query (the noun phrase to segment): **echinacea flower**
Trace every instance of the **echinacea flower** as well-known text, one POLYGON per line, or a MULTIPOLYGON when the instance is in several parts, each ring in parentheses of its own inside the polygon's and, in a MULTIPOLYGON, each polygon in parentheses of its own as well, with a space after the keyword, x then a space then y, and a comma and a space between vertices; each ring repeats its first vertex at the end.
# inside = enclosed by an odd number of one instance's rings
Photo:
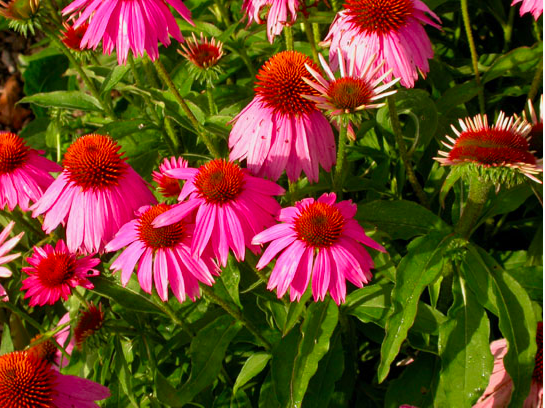
MULTIPOLYGON (((528 111, 530 116, 529 121, 532 127, 529 136, 529 148, 539 160, 543 158, 543 101, 544 97, 542 93, 540 98, 539 109, 539 114, 536 114, 532 101, 528 99, 528 111)), ((523 118, 528 120, 526 113, 527 112, 523 112, 523 118)))
POLYGON ((522 2, 519 12, 521 16, 526 13, 530 12, 533 16, 536 22, 543 12, 543 0, 512 0, 511 6, 516 4, 522 2))
POLYGON ((94 285, 87 278, 99 275, 99 271, 93 268, 100 263, 100 259, 89 256, 79 258, 69 251, 63 240, 59 240, 55 247, 47 244, 42 248, 35 245, 33 255, 25 260, 32 266, 21 269, 30 276, 22 281, 21 291, 27 291, 24 298, 30 298, 30 306, 42 306, 46 304, 52 305, 60 299, 68 300, 72 289, 81 286, 87 289, 93 289, 94 285))
MULTIPOLYGON (((504 408, 508 406, 510 401, 513 387, 513 382, 506 370, 504 364, 503 359, 509 349, 505 338, 491 342, 490 347, 491 351, 494 357, 494 367, 486 389, 473 408, 504 408)), ((538 348, 535 359, 535 365, 532 378, 530 393, 524 402, 523 408, 543 408, 543 325, 540 321, 537 328, 536 339, 538 348)))
MULTIPOLYGON (((317 82, 312 81, 307 78, 302 79, 318 92, 320 96, 309 95, 304 97, 316 103, 317 107, 326 111, 340 126, 344 117, 349 118, 348 122, 359 124, 360 120, 357 114, 362 111, 382 107, 386 103, 376 103, 376 101, 396 93, 396 90, 385 91, 400 80, 397 78, 387 83, 380 84, 386 77, 390 76, 392 69, 377 77, 377 73, 382 67, 384 61, 375 66, 376 54, 371 57, 361 72, 355 73, 355 57, 351 58, 350 63, 345 65, 342 53, 338 53, 340 78, 336 78, 333 72, 321 54, 318 56, 328 79, 324 78, 321 73, 306 65, 307 69, 317 82)), ((353 48, 355 54, 357 48, 353 48)))
POLYGON ((75 0, 62 10, 63 15, 71 14, 77 17, 73 27, 77 28, 88 21, 89 26, 81 42, 81 47, 96 49, 102 40, 103 46, 103 52, 109 54, 116 48, 118 64, 126 64, 129 48, 136 57, 143 56, 145 50, 152 61, 159 57, 158 40, 167 47, 171 42, 169 35, 181 43, 183 38, 177 23, 169 8, 169 4, 187 21, 192 24, 191 13, 181 0, 111 0, 107 1, 99 0, 75 0))
POLYGON ((94 336, 102 328, 104 321, 104 313, 100 303, 98 308, 91 302, 86 309, 81 312, 74 330, 74 338, 76 346, 81 350, 84 343, 94 336))
POLYGON ((169 284, 176 298, 181 302, 185 301, 187 295, 193 300, 199 296, 199 281, 211 286, 214 280, 211 272, 215 272, 215 265, 211 256, 207 253, 199 253, 199 259, 191 256, 191 241, 194 234, 195 225, 180 219, 174 221, 167 226, 155 228, 151 225, 157 216, 167 213, 171 206, 164 204, 159 204, 151 207, 142 207, 139 211, 138 218, 129 222, 123 226, 106 248, 108 252, 116 251, 122 248, 127 247, 112 264, 110 268, 115 271, 121 271, 121 280, 123 287, 127 284, 137 263, 137 274, 141 289, 150 294, 152 290, 152 279, 159 296, 163 301, 168 301, 168 288, 169 284))
POLYGON ((90 408, 99 408, 94 401, 102 400, 110 396, 109 389, 90 380, 70 375, 64 375, 52 367, 50 362, 26 351, 14 351, 0 356, 0 406, 7 408, 47 408, 63 408, 67 407, 90 408))
POLYGON ((62 36, 60 38, 63 43, 69 48, 75 51, 82 51, 81 42, 87 30, 88 26, 87 22, 82 23, 81 25, 76 28, 72 25, 68 24, 67 22, 63 22, 63 25, 66 31, 61 31, 62 36))
POLYGON ((248 17, 248 26, 254 22, 261 24, 265 22, 260 18, 260 14, 264 9, 268 8, 266 19, 267 21, 267 37, 272 45, 275 36, 281 34, 284 26, 294 24, 297 17, 297 10, 299 9, 301 2, 300 0, 244 0, 242 7, 244 15, 248 17))
POLYGON ((336 195, 325 193, 317 200, 307 198, 297 202, 295 206, 282 209, 278 218, 282 223, 273 226, 255 236, 251 242, 256 245, 271 242, 256 265, 257 269, 262 269, 269 264, 274 257, 280 253, 270 276, 267 287, 270 291, 275 288, 280 299, 289 288, 291 301, 300 299, 312 278, 312 292, 315 301, 324 299, 328 290, 336 304, 344 303, 346 294, 346 279, 358 287, 368 283, 372 276, 370 269, 375 267, 371 257, 363 245, 385 253, 384 248, 366 235, 362 227, 353 218, 358 208, 349 200, 336 202, 336 195))
POLYGON ((45 152, 35 150, 28 147, 24 139, 13 133, 7 132, 0 132, 0 209, 3 209, 7 204, 9 211, 13 211, 18 204, 22 211, 29 211, 29 201, 35 202, 38 201, 44 192, 55 179, 48 173, 53 172, 60 172, 62 167, 40 155, 45 152))
MULTIPOLYGON (((346 0, 343 10, 338 13, 323 44, 330 45, 329 59, 333 67, 336 68, 338 53, 343 53, 351 64, 351 58, 355 58, 356 72, 362 70, 373 54, 377 54, 376 66, 384 59, 386 63, 379 72, 379 76, 393 68, 393 76, 401 79, 401 85, 411 89, 418 78, 419 71, 424 77, 429 70, 428 60, 433 57, 432 45, 422 25, 427 24, 437 28, 441 28, 432 18, 440 24, 440 20, 421 0, 346 0), (358 52, 354 53, 354 47, 358 47, 358 52)), ((386 80, 392 79, 390 74, 386 80)))
POLYGON ((284 51, 273 56, 264 64, 258 73, 254 99, 230 122, 234 124, 229 137, 230 160, 246 160, 247 167, 252 174, 276 181, 285 169, 290 181, 296 181, 303 170, 311 182, 318 182, 320 164, 328 173, 336 160, 336 145, 331 126, 325 116, 319 111, 314 102, 304 98, 302 95, 319 95, 316 91, 304 81, 303 77, 308 75, 305 64, 318 72, 318 67, 305 55, 295 51, 284 51))
MULTIPOLYGON (((6 241, 7 238, 13 229, 15 223, 12 221, 10 221, 0 234, 0 277, 7 278, 12 276, 12 272, 8 269, 2 265, 6 264, 18 258, 22 254, 18 253, 7 255, 17 244, 20 240, 24 234, 24 232, 19 233, 18 235, 6 241)), ((8 295, 4 287, 0 283, 0 301, 8 301, 9 299, 8 295)))
POLYGON ((196 66, 201 69, 206 69, 212 67, 217 64, 219 60, 223 55, 223 43, 220 41, 213 38, 210 40, 204 36, 201 31, 200 40, 196 38, 194 32, 191 39, 186 39, 186 44, 180 44, 183 51, 178 50, 179 53, 196 66))
POLYGON ((67 245, 71 252, 92 253, 102 251, 106 243, 110 241, 122 225, 134 218, 134 212, 143 205, 148 205, 157 201, 144 181, 126 162, 119 151, 121 147, 108 136, 90 134, 79 138, 68 148, 63 160, 63 171, 33 207, 33 218, 45 213, 42 229, 48 234, 60 224, 66 225, 67 245))
POLYGON ((255 253, 259 252, 259 247, 251 244, 252 237, 274 223, 274 219, 281 207, 272 196, 284 194, 285 190, 276 183, 250 175, 247 170, 240 168, 237 164, 221 159, 215 159, 203 165, 199 169, 191 168, 168 170, 167 174, 173 177, 186 180, 179 198, 182 202, 163 214, 159 215, 153 223, 154 227, 163 227, 174 223, 196 212, 195 225, 191 247, 191 252, 200 257, 206 250, 211 250, 222 266, 226 266, 229 250, 233 251, 235 257, 239 262, 244 260, 246 246, 255 253))
POLYGON ((72 353, 74 345, 74 339, 68 342, 70 331, 70 317, 68 312, 57 322, 57 327, 63 327, 52 336, 56 343, 56 344, 50 339, 43 340, 43 336, 40 334, 31 339, 28 351, 27 352, 32 354, 51 363, 60 368, 67 366, 69 361, 65 354, 70 356, 72 353), (60 349, 59 346, 64 349, 65 355, 60 349))
POLYGON ((177 179, 170 177, 165 174, 166 171, 177 168, 185 168, 188 166, 188 162, 181 157, 178 158, 172 157, 170 159, 166 157, 159 167, 159 171, 152 171, 152 179, 157 183, 159 191, 165 198, 178 197, 181 191, 181 187, 179 182, 177 179))
POLYGON ((536 182, 541 183, 541 181, 533 175, 544 171, 537 164, 536 157, 530 152, 528 137, 532 125, 520 118, 506 117, 504 113, 500 112, 496 124, 490 128, 486 115, 477 115, 473 118, 459 119, 461 131, 450 125, 457 137, 453 138, 446 135, 447 142, 442 142, 449 150, 437 152, 441 157, 433 158, 443 165, 458 165, 472 163, 486 170, 496 168, 510 168, 518 171, 536 182))

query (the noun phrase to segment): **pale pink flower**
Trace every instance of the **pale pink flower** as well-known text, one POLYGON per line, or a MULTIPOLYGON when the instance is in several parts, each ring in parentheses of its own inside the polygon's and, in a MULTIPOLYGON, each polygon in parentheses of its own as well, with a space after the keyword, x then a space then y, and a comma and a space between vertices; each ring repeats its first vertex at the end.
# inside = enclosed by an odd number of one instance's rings
POLYGON ((297 18, 297 12, 301 4, 301 0, 244 0, 242 7, 245 17, 248 16, 248 25, 254 22, 261 24, 265 22, 260 18, 260 14, 264 8, 269 8, 266 18, 267 22, 267 36, 270 42, 273 43, 275 35, 280 35, 284 27, 285 26, 294 24, 297 18))
MULTIPOLYGON (((379 76, 393 68, 393 77, 401 78, 401 85, 411 89, 418 78, 419 71, 424 77, 429 70, 428 60, 433 57, 432 45, 422 25, 427 24, 440 29, 439 25, 425 14, 428 14, 440 24, 440 20, 421 0, 347 0, 342 11, 338 13, 323 44, 330 45, 329 59, 334 69, 337 64, 337 55, 340 51, 350 62, 353 57, 356 61, 356 71, 361 71, 373 54, 377 54, 376 66, 384 59, 386 64, 379 70, 379 76), (354 53, 354 47, 358 47, 358 52, 354 53)), ((392 75, 388 75, 385 80, 390 81, 392 75)))
POLYGON ((55 248, 47 243, 43 248, 34 246, 33 255, 25 260, 32 266, 22 268, 23 272, 29 275, 22 283, 21 291, 27 291, 24 298, 30 298, 29 306, 43 306, 47 304, 52 305, 60 299, 68 300, 72 289, 81 286, 87 289, 93 289, 94 285, 87 278, 99 275, 99 271, 93 268, 100 263, 100 259, 89 256, 81 258, 70 252, 63 240, 58 240, 55 248))
POLYGON ((56 327, 61 327, 66 325, 52 336, 57 344, 56 344, 51 340, 41 340, 42 336, 40 333, 31 340, 29 347, 28 352, 34 354, 38 357, 46 360, 53 364, 57 367, 62 368, 69 364, 69 360, 59 347, 63 348, 66 354, 71 355, 75 344, 73 337, 68 343, 68 339, 70 334, 70 318, 69 313, 65 313, 58 323, 56 327))
POLYGON ((166 198, 174 197, 178 197, 181 191, 181 187, 178 180, 168 176, 164 173, 168 170, 179 168, 185 168, 188 166, 188 162, 181 157, 173 157, 169 158, 165 158, 159 167, 159 171, 152 171, 152 179, 157 183, 159 192, 166 198))
POLYGON ((345 302, 346 290, 345 278, 360 288, 372 278, 370 270, 374 265, 371 257, 363 245, 385 253, 384 248, 366 235, 363 229, 353 218, 358 207, 349 200, 336 202, 336 194, 324 194, 317 200, 307 198, 297 202, 295 206, 282 209, 278 218, 282 223, 273 226, 255 236, 251 242, 256 245, 271 242, 263 254, 257 265, 257 269, 262 269, 269 264, 274 257, 280 253, 270 276, 267 288, 271 290, 277 287, 277 294, 280 299, 289 288, 291 301, 300 299, 312 278, 312 291, 315 301, 324 299, 328 290, 335 302, 339 304, 345 302))
POLYGON ((92 253, 102 251, 106 243, 110 241, 122 225, 134 218, 134 212, 143 205, 154 204, 156 200, 145 182, 126 162, 119 151, 121 147, 108 136, 92 134, 78 138, 68 149, 63 160, 64 170, 32 208, 34 217, 45 213, 42 229, 49 234, 60 224, 66 225, 67 245, 71 252, 92 253))
POLYGON ((126 64, 129 48, 136 57, 143 56, 145 50, 152 61, 159 57, 158 40, 167 47, 171 42, 169 35, 178 41, 182 43, 183 37, 176 21, 169 8, 170 5, 187 21, 192 24, 191 13, 181 0, 83 0, 75 0, 63 9, 63 15, 72 14, 76 20, 72 27, 76 28, 88 21, 89 25, 81 42, 81 48, 89 48, 96 49, 101 41, 103 42, 103 52, 109 54, 116 48, 118 64, 126 64))
POLYGON ((232 120, 233 126, 229 138, 230 160, 246 160, 248 169, 255 175, 276 181, 285 169, 290 181, 296 181, 303 170, 311 182, 317 182, 319 177, 319 164, 329 173, 336 159, 336 150, 335 141, 331 127, 327 119, 318 109, 314 103, 301 95, 319 95, 314 89, 304 82, 303 77, 308 75, 305 64, 317 71, 318 67, 305 55, 295 51, 284 51, 273 56, 264 64, 258 73, 254 99, 232 120))
POLYGON ((3 209, 7 204, 9 211, 13 211, 18 204, 22 211, 29 211, 29 201, 36 202, 53 181, 53 177, 48 173, 53 172, 60 172, 62 169, 59 165, 41 156, 45 152, 35 150, 28 147, 24 139, 13 133, 7 132, 0 132, 0 209, 3 209))
POLYGON ((195 226, 191 249, 192 253, 200 256, 207 250, 211 250, 222 266, 226 266, 230 248, 238 261, 244 260, 246 246, 254 253, 259 253, 260 247, 251 244, 252 237, 274 223, 274 219, 281 207, 272 196, 284 194, 285 190, 274 182, 251 176, 246 169, 241 169, 237 164, 221 159, 215 159, 198 168, 174 169, 166 172, 170 177, 186 180, 179 199, 181 201, 188 199, 166 212, 158 216, 152 224, 156 227, 163 227, 177 222, 187 216, 193 216, 196 211, 195 226))
MULTIPOLYGON (((24 232, 19 233, 18 235, 6 241, 7 238, 13 229, 15 223, 12 221, 10 221, 0 234, 0 277, 7 278, 12 276, 12 272, 8 269, 2 265, 6 264, 18 258, 22 254, 18 253, 7 255, 17 244, 20 240, 24 234, 24 232)), ((8 295, 4 287, 0 283, 0 301, 8 301, 9 299, 8 295)))
POLYGON ((0 356, 0 407, 41 407, 64 408, 72 407, 85 408, 98 408, 98 405, 93 401, 102 400, 110 396, 110 391, 105 387, 90 380, 70 375, 63 375, 57 369, 53 368, 50 362, 26 351, 14 351, 0 356))
MULTIPOLYGON (((491 351, 494 357, 494 365, 492 373, 490 377, 488 386, 473 408, 504 408, 508 406, 510 401, 513 387, 513 382, 506 370, 504 364, 503 359, 508 350, 506 338, 494 341, 490 345, 491 351)), ((530 392, 523 405, 523 408, 543 408, 543 329, 542 322, 539 322, 537 329, 537 341, 538 349, 536 354, 534 371, 531 385, 530 392)))
POLYGON ((191 257, 191 241, 195 228, 194 224, 181 220, 160 228, 153 228, 152 223, 156 217, 167 212, 172 207, 163 203, 151 207, 147 206, 140 209, 138 213, 138 218, 129 222, 122 227, 115 237, 106 247, 106 251, 111 252, 127 247, 112 264, 110 268, 115 271, 121 271, 121 282, 123 286, 127 284, 137 263, 137 270, 138 280, 142 289, 147 293, 151 293, 152 287, 152 278, 159 297, 164 301, 168 301, 168 289, 169 283, 176 298, 181 302, 185 301, 187 295, 193 300, 199 296, 199 281, 211 286, 215 281, 211 273, 216 269, 212 256, 204 252, 200 258, 191 257))
POLYGON ((516 4, 522 2, 519 12, 521 16, 526 13, 530 12, 533 16, 536 22, 543 12, 543 0, 512 0, 511 6, 516 4))

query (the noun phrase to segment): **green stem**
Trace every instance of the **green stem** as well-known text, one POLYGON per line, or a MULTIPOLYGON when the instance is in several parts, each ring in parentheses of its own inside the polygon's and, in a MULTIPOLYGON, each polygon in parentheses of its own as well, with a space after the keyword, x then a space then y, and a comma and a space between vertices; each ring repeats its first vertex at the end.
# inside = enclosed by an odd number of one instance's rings
POLYGON ((474 174, 470 178, 469 194, 461 216, 455 228, 455 232, 459 234, 464 238, 468 240, 487 200, 489 191, 492 185, 489 181, 482 180, 478 175, 474 174))
POLYGON ((62 20, 58 13, 57 9, 51 0, 45 0, 46 5, 50 8, 50 15, 52 18, 55 25, 57 25, 57 29, 58 28, 64 27, 62 25, 62 20))
POLYGON ((482 85, 478 68, 478 56, 474 40, 472 33, 469 14, 468 9, 468 0, 461 0, 461 7, 464 24, 465 29, 469 45, 471 56, 473 68, 477 85, 479 89, 478 93, 479 105, 481 114, 484 114, 485 112, 484 89, 482 85))
POLYGON ((227 303, 213 292, 211 288, 205 285, 200 285, 203 293, 214 303, 215 303, 224 309, 226 312, 239 321, 257 338, 261 341, 266 349, 269 350, 271 349, 271 345, 269 341, 256 329, 254 325, 241 314, 239 310, 237 310, 227 303))
POLYGON ((312 23, 312 27, 314 39, 315 44, 319 44, 321 40, 319 25, 318 23, 312 23))
POLYGON ((10 220, 11 218, 17 224, 23 225, 27 230, 31 230, 40 237, 44 237, 45 233, 41 228, 39 228, 31 222, 27 220, 24 216, 24 212, 17 207, 16 211, 9 212, 4 210, 0 210, 0 214, 1 214, 10 220))
POLYGON ((183 99, 159 58, 155 62, 155 66, 160 77, 167 86, 174 96, 176 100, 180 105, 201 138, 212 155, 216 158, 222 157, 212 142, 210 136, 199 122, 192 112, 184 99, 183 99))
POLYGON ((256 76, 256 72, 251 60, 248 55, 244 46, 239 47, 241 48, 236 49, 229 47, 225 47, 227 48, 231 51, 238 54, 241 58, 245 64, 249 72, 251 77, 255 77, 256 76))
POLYGON ((0 307, 4 307, 8 309, 23 320, 24 320, 35 328, 40 332, 45 332, 45 331, 39 323, 31 317, 27 315, 14 306, 11 302, 0 302, 0 307))
POLYGON ((193 338, 194 334, 190 327, 177 316, 176 311, 175 313, 167 302, 163 302, 154 291, 152 294, 152 299, 156 306, 172 320, 172 322, 179 326, 193 338))
POLYGON ((290 26, 285 26, 284 29, 285 40, 286 46, 286 50, 291 51, 295 50, 294 49, 294 43, 292 27, 290 26))
POLYGON ((215 0, 214 2, 216 5, 220 13, 222 20, 226 27, 230 26, 231 22, 230 19, 229 14, 223 3, 223 0, 215 0))
POLYGON ((207 79, 206 84, 206 94, 208 102, 208 106, 210 115, 217 115, 218 111, 217 112, 217 107, 214 101, 213 94, 212 90, 213 88, 212 84, 207 79))
POLYGON ((512 37, 513 26, 515 14, 515 7, 510 7, 509 10, 508 19, 507 23, 503 26, 504 36, 504 43, 503 52, 506 53, 509 49, 512 37))
POLYGON ((332 8, 335 13, 339 11, 340 6, 339 4, 339 0, 330 0, 332 8))
POLYGON ((342 184, 346 152, 347 136, 348 123, 343 123, 346 121, 342 120, 339 126, 339 133, 338 148, 336 162, 335 172, 333 182, 334 189, 340 197, 342 193, 342 184))
POLYGON ((172 119, 165 115, 163 125, 165 132, 164 137, 166 133, 165 141, 172 155, 177 155, 180 151, 178 143, 178 139, 176 136, 172 123, 172 119))
POLYGON ((539 88, 542 84, 543 74, 543 57, 541 57, 531 84, 529 93, 528 94, 527 99, 532 100, 534 99, 537 94, 539 88))
POLYGON ((306 36, 311 48, 311 51, 312 57, 316 64, 320 64, 316 45, 315 38, 312 31, 312 27, 305 15, 304 17, 303 15, 303 23, 306 36))
POLYGON ((151 62, 148 56, 146 56, 142 58, 142 62, 144 69, 146 73, 147 79, 152 87, 154 88, 158 88, 161 86, 158 82, 156 77, 155 72, 152 67, 151 62))
POLYGON ((88 303, 87 301, 79 291, 78 291, 76 287, 72 292, 73 295, 79 300, 82 305, 86 308, 88 307, 88 303))

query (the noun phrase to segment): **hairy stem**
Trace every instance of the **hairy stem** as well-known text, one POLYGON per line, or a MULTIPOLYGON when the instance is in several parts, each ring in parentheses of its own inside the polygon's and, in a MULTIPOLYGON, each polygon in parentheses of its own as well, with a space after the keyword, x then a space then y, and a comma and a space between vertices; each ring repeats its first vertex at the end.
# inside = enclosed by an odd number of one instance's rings
POLYGON ((342 194, 342 185, 344 169, 344 166, 346 158, 347 131, 348 127, 348 123, 344 123, 344 120, 340 122, 339 131, 338 150, 337 153, 336 164, 333 182, 334 189, 340 197, 342 194))
POLYGON ((491 187, 491 183, 482 179, 476 175, 472 175, 470 182, 468 197, 460 218, 455 228, 455 232, 459 234, 465 239, 469 239, 478 219, 487 200, 489 191, 491 187))
POLYGON ((292 27, 290 26, 285 26, 284 28, 285 42, 286 46, 286 50, 291 51, 295 50, 294 49, 294 43, 292 27))
POLYGON ((307 16, 303 16, 303 22, 305 33, 306 35, 311 48, 312 57, 316 64, 319 64, 319 60, 318 55, 315 39, 311 25, 306 17, 307 16))
POLYGON ((478 96, 480 111, 483 115, 485 112, 484 89, 482 85, 478 68, 478 56, 474 40, 472 33, 469 14, 468 9, 468 0, 461 0, 461 7, 464 24, 465 29, 469 45, 471 56, 473 68, 477 85, 479 87, 478 96))

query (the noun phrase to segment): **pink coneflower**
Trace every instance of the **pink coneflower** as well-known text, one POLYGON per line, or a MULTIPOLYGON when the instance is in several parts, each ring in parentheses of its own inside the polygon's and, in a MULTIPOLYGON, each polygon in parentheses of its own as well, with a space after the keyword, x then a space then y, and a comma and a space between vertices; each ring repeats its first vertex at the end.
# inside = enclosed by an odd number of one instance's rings
MULTIPOLYGON (((348 118, 349 122, 359 124, 360 120, 357 114, 364 110, 382 107, 386 103, 376 103, 376 101, 396 93, 397 90, 385 91, 399 81, 399 78, 379 85, 386 77, 390 76, 392 69, 377 77, 377 72, 382 68, 384 61, 376 66, 376 54, 371 57, 361 72, 355 73, 355 57, 351 58, 350 63, 345 65, 342 53, 338 53, 340 78, 336 78, 331 69, 321 54, 318 56, 328 79, 324 78, 321 73, 306 65, 307 69, 317 82, 312 81, 307 78, 302 79, 318 92, 320 96, 309 95, 304 97, 316 103, 318 108, 323 109, 340 125, 344 118, 348 118)), ((353 48, 355 54, 357 48, 353 48)))
POLYGON ((158 40, 167 47, 171 42, 169 35, 180 42, 184 40, 174 17, 169 9, 170 4, 185 20, 192 24, 191 13, 181 0, 142 0, 138 1, 128 0, 75 0, 63 9, 63 15, 71 14, 77 17, 73 27, 76 28, 88 21, 89 26, 81 42, 81 47, 96 49, 100 42, 103 41, 103 52, 109 54, 116 48, 118 64, 126 64, 129 48, 135 56, 143 56, 145 50, 152 61, 159 57, 158 40))
POLYGON ((294 24, 297 18, 297 12, 301 3, 299 0, 244 0, 242 7, 245 17, 248 17, 248 26, 254 22, 261 24, 265 22, 259 17, 263 10, 267 8, 269 9, 266 16, 267 24, 267 37, 272 44, 275 36, 281 34, 284 26, 294 24))
MULTIPOLYGON (((6 268, 1 265, 6 264, 18 258, 22 254, 18 253, 7 255, 17 244, 20 240, 24 234, 24 232, 19 233, 18 235, 6 241, 7 238, 13 229, 15 223, 12 221, 10 221, 0 234, 0 277, 7 278, 12 276, 12 272, 6 268)), ((0 283, 0 301, 8 301, 9 299, 8 295, 4 287, 0 283)))
POLYGON ((536 22, 543 12, 543 0, 512 0, 511 6, 516 4, 522 2, 522 4, 519 12, 521 16, 526 13, 530 12, 533 16, 536 22))
POLYGON ((186 40, 186 44, 180 44, 183 51, 178 50, 179 53, 196 66, 201 69, 205 69, 210 68, 217 64, 219 60, 223 55, 223 43, 213 38, 210 40, 204 37, 202 31, 200 35, 200 41, 196 38, 194 33, 192 33, 192 38, 186 40))
MULTIPOLYGON (((67 343, 70 332, 70 325, 68 324, 57 332, 53 337, 57 345, 50 339, 44 341, 41 334, 34 337, 30 342, 30 346, 28 352, 42 359, 46 360, 60 368, 64 367, 69 364, 69 359, 64 355, 58 347, 59 346, 63 348, 66 354, 71 355, 74 345, 74 339, 67 343)), ((57 327, 61 327, 70 322, 70 317, 68 312, 57 322, 57 327)))
POLYGON ((152 225, 159 227, 173 224, 196 211, 195 227, 191 249, 191 253, 201 256, 205 250, 211 250, 222 266, 226 266, 229 249, 233 251, 235 257, 239 262, 245 259, 245 246, 257 254, 259 247, 251 244, 252 237, 274 223, 274 218, 281 207, 272 196, 281 195, 285 192, 283 188, 273 182, 252 176, 236 164, 222 159, 215 159, 197 169, 191 168, 169 170, 167 174, 176 178, 187 180, 180 195, 179 200, 189 199, 157 217, 152 225))
POLYGON ((90 134, 79 138, 68 148, 63 161, 64 170, 43 195, 39 202, 33 206, 33 218, 45 213, 43 228, 48 235, 61 223, 66 225, 67 245, 71 252, 93 253, 102 251, 105 244, 110 240, 123 224, 134 218, 134 213, 139 207, 156 202, 146 183, 126 162, 119 151, 121 147, 108 136, 90 134))
POLYGON ((275 182, 286 168, 289 181, 297 181, 303 169, 310 182, 317 182, 319 177, 319 164, 328 172, 336 161, 336 149, 334 136, 329 122, 312 101, 305 99, 302 95, 318 95, 318 93, 304 81, 303 77, 308 75, 305 64, 317 71, 318 67, 305 55, 295 51, 284 51, 273 56, 265 63, 258 73, 254 99, 231 121, 234 125, 229 138, 230 160, 246 160, 248 169, 255 175, 266 176, 275 182))
MULTIPOLYGON (((159 228, 153 228, 152 223, 159 215, 167 213, 171 206, 164 204, 160 204, 150 207, 144 207, 139 210, 138 218, 124 225, 116 235, 114 239, 105 247, 108 252, 115 251, 127 246, 126 250, 113 262, 110 268, 115 271, 121 271, 121 281, 124 287, 128 282, 138 262, 137 274, 140 285, 145 292, 151 293, 153 280, 158 294, 163 301, 168 301, 168 287, 169 283, 177 299, 181 302, 185 301, 187 295, 193 300, 199 296, 199 281, 211 286, 214 281, 211 271, 215 271, 215 266, 210 255, 200 252, 200 258, 195 258, 190 255, 191 241, 194 234, 194 224, 186 223, 180 218, 166 226, 159 228)), ((189 169, 178 169, 173 171, 181 171, 189 169)))
POLYGON ((366 235, 362 227, 353 218, 357 209, 350 199, 336 203, 336 194, 324 194, 317 200, 310 198, 303 199, 294 206, 282 209, 278 218, 282 222, 256 235, 251 242, 256 245, 271 242, 258 263, 256 269, 263 269, 279 252, 284 251, 278 258, 270 276, 267 288, 271 290, 277 287, 277 294, 280 299, 290 287, 290 300, 300 299, 312 277, 312 291, 315 301, 324 299, 328 290, 337 305, 345 301, 346 289, 345 278, 360 288, 372 278, 370 270, 374 265, 370 255, 361 244, 383 252, 384 248, 366 235))
POLYGON ((179 182, 177 179, 170 177, 165 174, 166 171, 177 168, 185 168, 188 166, 188 162, 181 157, 178 158, 172 157, 170 159, 166 157, 159 167, 159 171, 152 171, 152 179, 157 183, 159 191, 165 198, 178 197, 181 191, 181 187, 179 182))
POLYGON ((29 201, 36 202, 54 180, 48 172, 60 172, 62 167, 40 155, 45 152, 34 150, 27 146, 25 141, 17 135, 9 132, 0 132, 0 209, 2 209, 7 205, 10 212, 18 205, 24 211, 29 211, 29 201))
POLYGON ((42 306, 46 304, 52 305, 60 299, 68 300, 72 288, 79 286, 92 290, 94 286, 87 278, 99 275, 99 271, 92 268, 100 263, 100 259, 89 256, 78 258, 69 251, 63 240, 59 240, 54 248, 48 244, 42 248, 34 246, 34 254, 26 259, 31 266, 21 269, 30 276, 23 280, 21 290, 26 291, 25 298, 30 298, 30 306, 42 306))
MULTIPOLYGON (((422 25, 429 24, 440 29, 438 24, 428 17, 426 13, 440 23, 440 19, 420 0, 346 0, 343 10, 338 13, 324 42, 330 45, 329 60, 335 68, 337 63, 337 53, 341 52, 350 61, 354 57, 356 61, 356 70, 361 71, 373 54, 378 54, 377 66, 380 61, 385 60, 385 64, 379 72, 379 76, 392 68, 394 77, 401 77, 401 85, 408 88, 412 88, 419 72, 424 76, 429 70, 428 59, 433 58, 433 51, 431 43, 422 25), (354 47, 358 47, 358 52, 354 54, 354 47)), ((391 75, 386 77, 387 82, 391 79, 391 75)))
MULTIPOLYGON (((503 408, 508 406, 511 398, 513 383, 505 368, 503 359, 508 350, 506 338, 494 341, 490 345, 491 351, 494 357, 494 365, 492 373, 490 377, 488 386, 473 408, 503 408)), ((538 348, 535 359, 535 364, 530 391, 530 393, 523 404, 523 408, 543 408, 543 325, 540 321, 537 328, 536 339, 538 348)))
POLYGON ((48 361, 25 351, 16 351, 0 356, 0 406, 4 408, 63 408, 67 407, 90 408, 98 407, 94 401, 105 399, 110 396, 109 389, 90 380, 74 376, 61 374, 58 370, 54 369, 48 361))
POLYGON ((74 338, 76 346, 81 350, 84 343, 94 336, 102 327, 104 322, 104 313, 100 303, 98 308, 91 302, 86 309, 82 311, 74 329, 74 338))
MULTIPOLYGON (((544 97, 542 93, 540 98, 539 109, 539 114, 536 114, 532 101, 528 99, 528 108, 530 119, 530 123, 532 127, 529 136, 529 148, 531 152, 535 152, 534 155, 539 159, 543 159, 543 101, 544 97)), ((527 112, 523 112, 523 117, 528 120, 526 113, 527 112)))
POLYGON ((60 38, 63 43, 69 48, 75 51, 82 51, 81 42, 87 30, 88 26, 87 22, 82 23, 81 25, 76 28, 72 25, 64 21, 63 24, 65 31, 61 31, 62 36, 60 38))
POLYGON ((477 115, 473 118, 459 119, 461 132, 451 125, 452 129, 457 137, 453 138, 446 136, 448 142, 441 142, 450 150, 437 152, 441 157, 433 158, 443 165, 457 165, 469 163, 474 163, 485 168, 492 168, 503 167, 515 169, 535 181, 541 183, 534 175, 544 171, 537 164, 535 156, 530 152, 528 136, 532 126, 520 118, 506 117, 504 113, 500 112, 496 124, 490 128, 486 115, 477 115))

